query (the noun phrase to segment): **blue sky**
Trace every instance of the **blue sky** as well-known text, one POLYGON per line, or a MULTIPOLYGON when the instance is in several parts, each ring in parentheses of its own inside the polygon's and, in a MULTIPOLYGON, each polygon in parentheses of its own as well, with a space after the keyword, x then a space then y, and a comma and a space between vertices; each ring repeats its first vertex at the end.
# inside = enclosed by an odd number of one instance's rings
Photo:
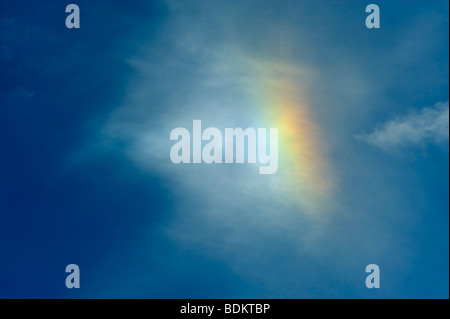
MULTIPOLYGON (((374 1, 381 8, 381 29, 369 30, 364 26, 366 1, 202 1, 77 1, 81 11, 81 29, 65 28, 65 2, 1 1, 0 8, 0 298, 449 298, 449 269, 448 24, 448 1, 374 1), (317 134, 314 139, 329 170, 314 177, 334 180, 334 191, 321 200, 326 208, 312 214, 305 193, 295 186, 308 187, 302 179, 289 186, 284 182, 292 167, 281 165, 276 176, 260 176, 251 165, 174 165, 169 159, 171 129, 181 126, 189 128, 195 118, 213 127, 261 127, 266 123, 261 111, 266 90, 259 85, 262 81, 289 83, 306 99, 317 134), (74 262, 81 268, 81 289, 65 288, 65 266, 74 262), (365 266, 374 263, 381 268, 381 289, 365 288, 365 266)), ((277 87, 270 84, 265 88, 277 95, 277 87)))

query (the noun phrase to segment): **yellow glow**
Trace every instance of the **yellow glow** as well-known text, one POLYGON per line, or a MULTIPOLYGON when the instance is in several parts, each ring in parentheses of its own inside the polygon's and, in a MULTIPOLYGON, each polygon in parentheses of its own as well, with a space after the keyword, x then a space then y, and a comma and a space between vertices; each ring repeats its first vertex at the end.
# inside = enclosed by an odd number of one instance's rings
POLYGON ((311 212, 316 212, 325 206, 331 196, 333 180, 330 174, 330 170, 321 150, 322 141, 319 132, 311 115, 305 99, 301 97, 300 88, 296 88, 295 80, 288 78, 274 78, 264 81, 265 107, 270 126, 279 128, 279 161, 283 168, 281 172, 283 180, 287 180, 287 191, 311 212))

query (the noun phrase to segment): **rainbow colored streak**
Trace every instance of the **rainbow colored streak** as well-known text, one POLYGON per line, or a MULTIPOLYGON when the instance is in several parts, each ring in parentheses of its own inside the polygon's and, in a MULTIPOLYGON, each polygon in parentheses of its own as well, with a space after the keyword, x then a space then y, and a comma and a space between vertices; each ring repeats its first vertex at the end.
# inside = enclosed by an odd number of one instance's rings
POLYGON ((317 213, 326 210, 331 201, 334 182, 329 165, 323 155, 322 145, 323 140, 308 107, 307 101, 301 91, 301 87, 291 74, 285 74, 278 72, 264 72, 262 92, 266 117, 268 126, 278 128, 279 134, 279 173, 283 184, 284 192, 290 195, 294 200, 302 206, 302 210, 311 213, 317 213))

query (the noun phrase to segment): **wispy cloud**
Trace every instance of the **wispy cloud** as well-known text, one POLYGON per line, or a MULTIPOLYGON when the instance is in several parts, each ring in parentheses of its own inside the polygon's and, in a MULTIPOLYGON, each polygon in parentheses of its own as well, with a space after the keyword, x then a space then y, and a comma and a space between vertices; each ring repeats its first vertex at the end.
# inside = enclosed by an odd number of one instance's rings
MULTIPOLYGON (((408 234, 394 232, 395 222, 404 215, 392 213, 411 211, 408 203, 396 189, 403 190, 402 183, 386 186, 390 172, 375 160, 371 168, 367 164, 367 156, 347 140, 348 119, 354 119, 355 109, 361 118, 371 119, 361 127, 373 126, 372 118, 364 115, 377 107, 377 103, 361 105, 368 95, 383 95, 365 74, 363 66, 373 57, 368 53, 363 59, 346 50, 337 50, 330 65, 328 55, 320 56, 320 52, 328 52, 330 35, 318 37, 302 24, 317 10, 322 18, 325 5, 301 10, 296 4, 276 11, 257 5, 248 10, 245 3, 215 2, 210 6, 203 3, 169 1, 170 16, 161 28, 161 37, 150 47, 143 46, 139 52, 128 61, 138 74, 130 83, 122 105, 111 114, 101 130, 106 141, 119 141, 120 149, 144 172, 162 177, 175 200, 163 234, 178 244, 226 264, 236 273, 247 279, 262 282, 272 291, 287 291, 289 296, 309 296, 308 288, 322 285, 323 275, 360 287, 354 275, 366 260, 386 261, 392 264, 403 263, 406 249, 401 239, 408 234), (273 82, 296 85, 295 90, 304 100, 316 128, 311 135, 304 135, 305 140, 319 150, 324 162, 331 165, 330 173, 318 169, 320 179, 330 180, 338 173, 339 194, 321 196, 319 213, 310 213, 309 206, 302 203, 317 202, 314 192, 305 196, 300 190, 320 180, 297 179, 297 184, 285 183, 286 176, 292 176, 291 166, 282 165, 275 176, 259 176, 256 167, 245 165, 174 165, 168 156, 173 143, 168 139, 174 127, 191 127, 193 119, 201 119, 203 127, 268 127, 266 109, 281 112, 272 103, 290 91, 288 85, 274 85, 273 82), (282 19, 266 18, 278 12, 282 19), (380 203, 386 208, 380 213, 380 203), (268 268, 272 275, 267 277, 268 268)), ((431 117, 442 105, 411 115, 396 123, 425 114, 431 117)), ((314 170, 298 161, 297 151, 292 158, 308 175, 314 170)), ((331 21, 323 27, 325 35, 341 22, 331 21)), ((311 160, 305 163, 318 164, 317 158, 306 153, 311 160)), ((301 120, 295 127, 304 129, 306 122, 301 120)), ((373 83, 384 83, 374 78, 373 83)))
POLYGON ((370 134, 360 137, 370 144, 385 149, 390 149, 398 147, 417 145, 422 145, 428 143, 439 144, 448 143, 449 137, 449 101, 444 103, 440 102, 431 107, 424 108, 419 111, 414 111, 407 115, 388 122, 376 129, 370 134))

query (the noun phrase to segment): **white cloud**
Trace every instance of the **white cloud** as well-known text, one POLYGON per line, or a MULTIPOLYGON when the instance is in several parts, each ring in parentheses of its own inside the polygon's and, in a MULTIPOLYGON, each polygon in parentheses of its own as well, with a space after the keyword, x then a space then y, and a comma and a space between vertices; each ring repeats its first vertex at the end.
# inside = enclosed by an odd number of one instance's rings
POLYGON ((427 143, 442 144, 449 141, 449 101, 444 103, 440 102, 431 107, 424 108, 421 110, 412 112, 408 115, 388 122, 380 127, 370 134, 362 137, 368 143, 385 149, 389 149, 400 146, 419 145, 427 143))

